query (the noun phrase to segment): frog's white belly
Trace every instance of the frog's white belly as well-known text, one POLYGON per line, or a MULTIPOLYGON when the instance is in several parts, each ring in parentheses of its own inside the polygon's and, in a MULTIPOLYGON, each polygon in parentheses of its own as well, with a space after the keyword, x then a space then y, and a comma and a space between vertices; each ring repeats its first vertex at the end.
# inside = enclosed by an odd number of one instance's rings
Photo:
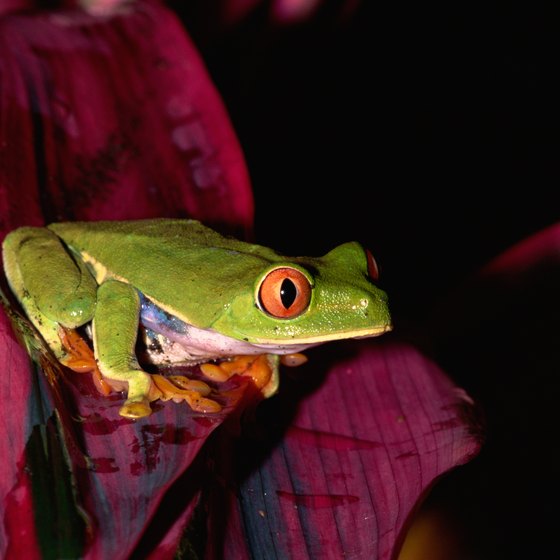
POLYGON ((169 315, 145 298, 142 298, 141 322, 145 330, 144 336, 149 360, 156 364, 185 363, 199 363, 215 359, 232 357, 241 355, 278 354, 288 354, 300 352, 317 344, 256 344, 226 336, 210 329, 197 328, 169 315))

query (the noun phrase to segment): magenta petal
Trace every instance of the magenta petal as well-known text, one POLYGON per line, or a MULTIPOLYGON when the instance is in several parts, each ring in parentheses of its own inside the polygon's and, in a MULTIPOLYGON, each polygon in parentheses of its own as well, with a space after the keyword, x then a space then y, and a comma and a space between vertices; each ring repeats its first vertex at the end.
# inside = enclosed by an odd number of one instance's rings
MULTIPOLYGON (((233 508, 222 550, 226 558, 238 558, 250 550, 253 557, 367 558, 388 559, 394 554, 403 530, 419 499, 441 474, 469 460, 479 449, 480 437, 472 420, 473 404, 470 398, 450 381, 434 363, 407 344, 348 344, 337 345, 322 354, 321 361, 312 359, 306 372, 301 369, 282 385, 282 394, 274 401, 261 406, 269 408, 264 425, 272 432, 265 435, 268 439, 279 429, 286 430, 282 438, 243 480, 239 502, 233 508), (319 381, 314 372, 326 370, 325 381, 300 403, 301 393, 319 381), (244 527, 246 543, 239 541, 235 526, 244 527)), ((239 454, 244 457, 265 445, 265 440, 251 443, 239 454)))
POLYGON ((41 362, 51 384, 47 386, 44 377, 32 377, 27 356, 10 336, 3 313, 0 334, 7 377, 0 395, 4 415, 4 437, 0 438, 0 449, 7 460, 2 465, 0 513, 3 521, 0 554, 4 558, 66 557, 127 559, 139 548, 141 556, 156 559, 172 558, 184 529, 192 515, 200 497, 200 478, 193 464, 207 438, 237 407, 247 388, 247 380, 235 378, 223 386, 219 397, 224 406, 222 412, 209 415, 193 413, 184 403, 155 404, 151 417, 134 422, 120 417, 118 411, 123 400, 117 395, 107 398, 99 397, 88 374, 67 373, 45 358, 41 362))
POLYGON ((560 246, 560 223, 556 223, 543 230, 538 232, 512 247, 491 261, 482 271, 482 276, 486 277, 494 275, 508 276, 512 277, 522 273, 534 273, 536 268, 547 264, 551 264, 560 260, 560 256, 558 250, 560 246))
POLYGON ((33 408, 33 391, 30 359, 23 348, 13 336, 10 324, 5 313, 0 308, 0 360, 4 382, 0 384, 0 408, 2 412, 0 420, 0 492, 1 507, 5 513, 0 524, 0 558, 18 557, 39 558, 40 556, 35 536, 31 492, 29 478, 23 468, 25 461, 25 447, 33 428, 33 418, 29 410, 33 408))
MULTIPOLYGON (((184 528, 198 501, 198 484, 195 476, 192 485, 178 493, 176 489, 166 496, 175 481, 190 467, 208 437, 234 409, 238 398, 242 395, 244 387, 240 385, 231 393, 226 407, 221 413, 209 415, 192 413, 185 404, 166 403, 149 417, 138 421, 128 421, 118 415, 120 400, 103 402, 95 395, 89 397, 86 391, 73 399, 78 405, 72 416, 80 419, 82 443, 76 445, 85 450, 85 462, 75 464, 77 481, 81 503, 91 518, 93 538, 86 548, 85 558, 129 558, 146 532, 154 534, 143 543, 142 554, 147 554, 153 546, 152 558, 172 558, 184 528), (162 520, 153 517, 163 500, 167 500, 161 515, 164 524, 158 527, 162 520), (169 508, 177 512, 169 516, 169 508)), ((76 429, 75 423, 67 428, 76 429)))
POLYGON ((126 219, 160 216, 188 216, 239 231, 248 230, 252 226, 253 201, 243 156, 222 103, 197 52, 173 14, 154 2, 137 2, 134 7, 108 18, 97 18, 78 11, 3 16, 0 20, 0 71, 3 81, 0 90, 0 157, 11 164, 0 166, 0 209, 4 231, 23 224, 38 224, 65 219, 126 219))
MULTIPOLYGON (((85 219, 125 219, 158 216, 189 216, 242 234, 252 227, 253 201, 243 157, 225 110, 195 49, 173 14, 155 2, 137 2, 109 17, 94 17, 78 10, 3 15, 0 19, 0 229, 3 234, 19 225, 39 225, 56 220, 85 219)), ((199 498, 199 489, 187 475, 206 438, 232 410, 246 387, 232 388, 224 413, 210 418, 190 414, 186 405, 167 404, 146 420, 132 423, 117 416, 118 402, 92 396, 91 389, 72 378, 72 384, 61 381, 61 373, 45 362, 46 374, 33 377, 24 350, 16 344, 7 321, 2 316, 0 353, 4 382, 0 394, 3 428, 1 441, 3 462, 0 490, 0 555, 8 557, 55 557, 128 558, 137 547, 154 558, 170 558, 199 498)))

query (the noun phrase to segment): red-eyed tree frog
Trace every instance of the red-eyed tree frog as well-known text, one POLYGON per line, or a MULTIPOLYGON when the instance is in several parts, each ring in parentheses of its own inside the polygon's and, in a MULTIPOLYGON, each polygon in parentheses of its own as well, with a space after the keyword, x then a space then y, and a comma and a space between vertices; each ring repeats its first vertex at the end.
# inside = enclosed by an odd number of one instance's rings
POLYGON ((138 332, 142 333, 150 360, 159 364, 173 363, 202 364, 202 372, 215 381, 225 380, 233 373, 249 371, 265 398, 277 390, 280 355, 296 355, 306 348, 332 340, 380 335, 392 328, 386 295, 376 284, 378 273, 372 254, 356 242, 345 243, 319 258, 283 256, 268 248, 225 237, 194 220, 166 219, 149 220, 54 223, 46 227, 22 227, 8 234, 3 244, 3 263, 8 282, 26 314, 61 363, 75 370, 93 370, 101 391, 121 390, 128 394, 119 414, 135 419, 151 414, 150 402, 159 399, 186 400, 194 410, 213 412, 221 407, 208 396, 210 389, 205 383, 180 376, 167 377, 148 373, 140 366, 136 351, 138 332), (91 349, 75 331, 91 324, 91 349))

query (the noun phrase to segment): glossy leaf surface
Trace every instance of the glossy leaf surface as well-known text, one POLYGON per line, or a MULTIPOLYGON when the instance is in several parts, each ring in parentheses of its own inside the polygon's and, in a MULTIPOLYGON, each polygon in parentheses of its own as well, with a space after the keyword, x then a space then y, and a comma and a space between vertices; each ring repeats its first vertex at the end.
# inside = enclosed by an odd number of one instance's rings
MULTIPOLYGON (((386 341, 338 344, 313 355, 309 363, 283 382, 282 393, 271 402, 262 404, 261 433, 254 439, 247 438, 239 451, 240 499, 232 508, 245 532, 251 553, 262 558, 391 558, 403 530, 419 499, 442 473, 467 461, 478 451, 480 440, 471 399, 448 379, 436 365, 408 344, 386 341), (256 467, 247 471, 247 456, 254 458, 256 467)), ((223 551, 226 558, 236 558, 240 553, 233 534, 237 525, 231 521, 223 551)))
POLYGON ((208 223, 243 232, 252 225, 252 196, 241 151, 221 102, 196 51, 174 16, 154 2, 137 2, 129 9, 108 18, 90 16, 76 10, 5 16, 0 21, 0 67, 2 74, 0 106, 2 112, 0 156, 2 160, 0 212, 3 232, 22 224, 40 225, 46 222, 76 219, 126 219, 161 216, 194 216, 208 223))

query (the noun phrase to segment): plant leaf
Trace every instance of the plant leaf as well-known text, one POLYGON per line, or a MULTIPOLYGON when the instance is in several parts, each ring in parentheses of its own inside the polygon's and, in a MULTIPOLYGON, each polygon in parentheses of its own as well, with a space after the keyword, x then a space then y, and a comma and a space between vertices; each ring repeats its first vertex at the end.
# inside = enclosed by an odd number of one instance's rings
MULTIPOLYGON (((222 104, 193 45, 173 15, 157 3, 139 2, 108 17, 95 17, 75 9, 4 15, 0 18, 0 213, 2 234, 20 225, 41 225, 54 220, 127 219, 160 216, 189 216, 237 234, 247 234, 252 227, 253 201, 243 157, 222 104)), ((179 482, 211 432, 234 410, 248 383, 234 383, 222 397, 224 412, 208 418, 190 413, 186 405, 168 404, 143 421, 131 422, 117 416, 118 402, 98 397, 88 379, 61 369, 44 350, 33 351, 43 370, 36 376, 22 348, 17 345, 4 314, 0 324, 2 363, 6 380, 0 393, 3 415, 2 456, 15 458, 2 467, 0 556, 8 558, 39 557, 129 558, 137 546, 154 558, 170 558, 199 498, 198 485, 179 482), (185 495, 173 494, 178 483, 185 495), (166 511, 155 514, 163 502, 166 511)), ((28 329, 7 306, 16 329, 28 329)), ((33 347, 35 337, 28 331, 23 338, 33 347)))
POLYGON ((478 452, 481 440, 474 417, 472 400, 448 379, 436 365, 408 344, 395 342, 361 343, 337 344, 322 348, 320 357, 316 356, 289 379, 283 379, 279 396, 261 406, 260 437, 239 441, 236 455, 243 458, 243 464, 238 464, 239 499, 226 487, 213 502, 215 509, 223 501, 229 504, 228 516, 222 523, 213 523, 209 547, 223 542, 213 556, 228 558, 366 558, 389 559, 397 550, 403 530, 419 499, 444 472, 467 461, 478 452))
POLYGON ((4 458, 0 464, 0 493, 3 512, 3 522, 0 526, 0 555, 7 558, 18 557, 39 558, 38 544, 34 530, 34 523, 30 480, 24 468, 25 462, 25 447, 38 420, 33 412, 35 408, 35 401, 33 392, 32 369, 30 358, 14 336, 7 317, 0 308, 0 361, 2 365, 4 382, 0 386, 0 402, 2 406, 0 448, 0 456, 4 458))
POLYGON ((252 196, 243 157, 226 112, 193 45, 173 15, 156 3, 136 2, 128 11, 109 17, 93 17, 79 11, 60 11, 0 17, 0 68, 3 78, 0 92, 2 157, 1 180, 0 213, 4 232, 22 224, 41 225, 46 222, 74 219, 128 219, 161 216, 187 216, 242 233, 252 227, 253 209, 252 196))

